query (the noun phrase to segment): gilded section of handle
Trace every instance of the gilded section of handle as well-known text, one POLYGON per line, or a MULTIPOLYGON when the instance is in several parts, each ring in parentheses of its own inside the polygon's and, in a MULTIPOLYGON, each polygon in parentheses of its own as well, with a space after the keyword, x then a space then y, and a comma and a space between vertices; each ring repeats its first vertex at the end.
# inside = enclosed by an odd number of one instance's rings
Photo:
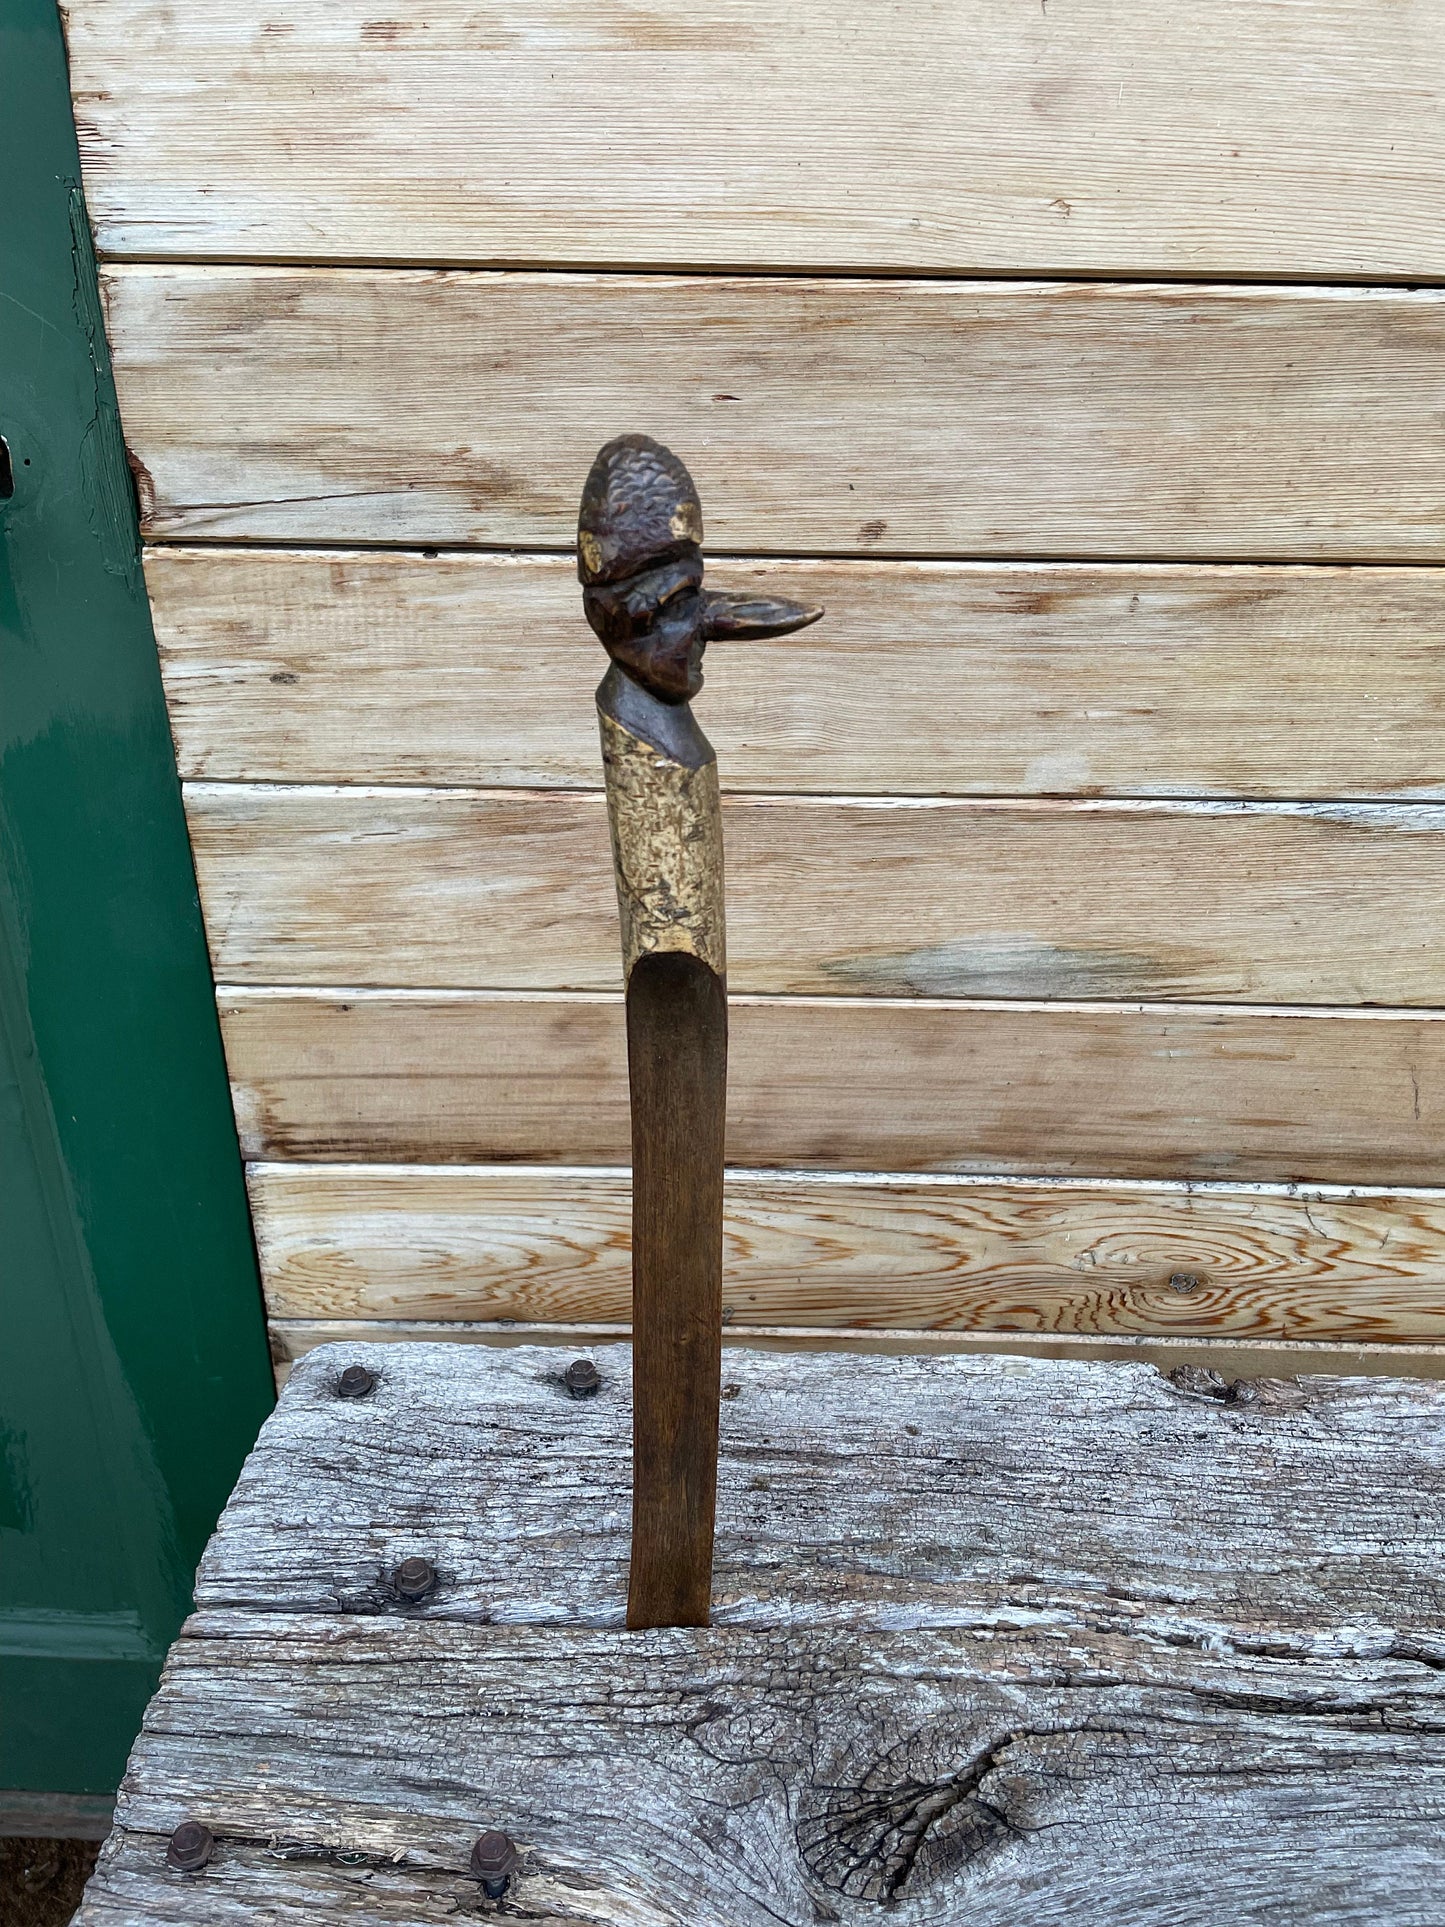
POLYGON ((598 708, 620 918, 625 982, 640 957, 661 951, 694 954, 722 978, 726 973, 723 852, 717 765, 711 758, 695 768, 673 760, 598 708))

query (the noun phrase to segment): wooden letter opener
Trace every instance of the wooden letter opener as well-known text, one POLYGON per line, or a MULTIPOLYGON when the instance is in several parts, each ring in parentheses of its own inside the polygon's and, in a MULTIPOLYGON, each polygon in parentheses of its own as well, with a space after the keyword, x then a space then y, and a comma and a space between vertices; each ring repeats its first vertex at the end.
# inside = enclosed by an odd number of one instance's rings
POLYGON ((702 514, 693 480, 674 454, 643 435, 618 437, 600 451, 586 480, 579 519, 578 554, 586 617, 612 659, 597 698, 622 936, 632 1120, 634 1432, 633 1522, 628 1626, 704 1625, 709 1622, 721 1368, 723 1179, 727 1030, 723 854, 716 759, 689 706, 702 685, 701 660, 709 639, 787 634, 824 613, 784 600, 703 589, 702 514))

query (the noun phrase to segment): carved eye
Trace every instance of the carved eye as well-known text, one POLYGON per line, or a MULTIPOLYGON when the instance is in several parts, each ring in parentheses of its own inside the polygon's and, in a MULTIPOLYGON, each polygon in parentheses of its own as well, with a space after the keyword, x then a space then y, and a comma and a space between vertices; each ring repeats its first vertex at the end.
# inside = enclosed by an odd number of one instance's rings
POLYGON ((658 604, 659 610, 664 609, 681 598, 693 593, 693 584, 687 581, 682 581, 672 588, 661 598, 658 604))

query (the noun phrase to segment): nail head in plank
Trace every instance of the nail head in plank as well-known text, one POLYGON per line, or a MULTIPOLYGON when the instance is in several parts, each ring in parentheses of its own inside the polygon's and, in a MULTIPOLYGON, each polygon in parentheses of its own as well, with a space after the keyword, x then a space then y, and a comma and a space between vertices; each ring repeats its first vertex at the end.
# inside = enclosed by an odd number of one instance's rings
MULTIPOLYGON (((1284 1646, 1308 1650, 1347 1626, 1383 1625, 1407 1606, 1431 1620, 1445 1608, 1445 1505, 1437 1475, 1445 1444, 1445 1390, 1426 1381, 1324 1378, 1266 1384, 1251 1404, 1184 1393, 1149 1367, 972 1356, 849 1358, 727 1350, 722 1378, 740 1389, 723 1402, 714 1616, 719 1624, 973 1624, 1010 1610, 1011 1588, 1092 1599, 1109 1577, 1145 1610, 1223 1632, 1266 1616, 1284 1646)), ((390 1612, 384 1578, 409 1555, 428 1557, 441 1579, 416 1611, 440 1619, 621 1624, 630 1483, 630 1346, 590 1349, 602 1381, 595 1398, 571 1399, 557 1350, 420 1345, 324 1347, 304 1357, 240 1482, 196 1581, 197 1606, 390 1612), (377 1380, 367 1400, 338 1400, 333 1379, 357 1361, 377 1380)))
MULTIPOLYGON (((1238 1379, 1322 1375, 1445 1378, 1445 1346, 1404 1342, 1355 1343, 1318 1340, 1299 1343, 1269 1339, 1239 1341, 1192 1337, 1112 1337, 973 1333, 957 1334, 901 1329, 854 1332, 825 1328, 747 1326, 737 1322, 727 1328, 727 1343, 740 1349, 854 1356, 1009 1356, 1076 1360, 1085 1363, 1137 1363, 1168 1373, 1181 1366, 1218 1374, 1227 1385, 1238 1379)), ((494 1323, 272 1319, 269 1329, 277 1384, 284 1384, 296 1359, 326 1344, 382 1345, 444 1342, 510 1348, 530 1344, 560 1349, 563 1357, 627 1338, 626 1326, 583 1326, 494 1323)))
POLYGON ((395 1927, 487 1912, 467 1863, 481 1821, 504 1824, 523 1856, 500 1912, 569 1927, 860 1927, 886 1914, 906 1927, 1058 1927, 1084 1919, 1126 1919, 1132 1927, 1208 1927, 1222 1919, 1301 1927, 1440 1927, 1445 1697, 1437 1670, 1414 1659, 1336 1653, 1302 1661, 1075 1626, 859 1634, 850 1628, 654 1633, 387 1623, 244 1612, 200 1614, 173 1661, 129 1770, 118 1830, 93 1879, 77 1927, 247 1927, 260 1917, 279 1927, 395 1927), (192 1806, 212 1815, 219 1847, 204 1875, 186 1882, 156 1871, 162 1828, 192 1806))

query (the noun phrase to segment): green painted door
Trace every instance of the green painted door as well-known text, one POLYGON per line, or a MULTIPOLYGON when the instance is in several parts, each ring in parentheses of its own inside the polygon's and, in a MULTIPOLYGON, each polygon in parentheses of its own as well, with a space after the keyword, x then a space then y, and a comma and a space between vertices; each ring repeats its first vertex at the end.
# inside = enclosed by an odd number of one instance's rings
POLYGON ((0 702, 0 1791, 105 1792, 114 1788, 167 1645, 186 1610, 195 1563, 271 1399, 258 1283, 191 863, 141 572, 134 504, 114 400, 83 204, 60 26, 52 0, 0 0, 0 702))

